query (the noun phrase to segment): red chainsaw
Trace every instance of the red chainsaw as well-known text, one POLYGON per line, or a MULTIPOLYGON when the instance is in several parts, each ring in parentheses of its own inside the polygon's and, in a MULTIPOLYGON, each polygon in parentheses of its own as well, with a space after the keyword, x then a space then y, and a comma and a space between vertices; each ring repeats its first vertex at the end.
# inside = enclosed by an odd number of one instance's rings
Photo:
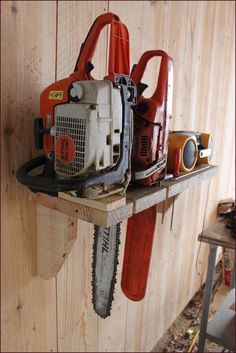
MULTIPOLYGON (((132 155, 132 179, 136 184, 146 186, 156 184, 166 176, 167 164, 169 121, 171 116, 172 102, 173 78, 173 61, 164 51, 158 50, 146 51, 141 57, 138 63, 134 68, 131 76, 137 87, 138 96, 137 99, 137 105, 133 107, 134 115, 134 137, 132 155), (160 57, 161 61, 160 66, 156 89, 151 97, 144 98, 143 93, 147 85, 141 82, 143 76, 148 62, 152 57, 160 57)), ((124 293, 130 300, 137 301, 143 299, 146 289, 155 227, 156 219, 156 205, 145 210, 130 217, 128 221, 122 275, 121 286, 124 293)))
MULTIPOLYGON (((34 124, 35 143, 37 148, 44 150, 44 154, 29 161, 19 168, 17 175, 18 180, 35 192, 42 192, 57 196, 59 191, 68 192, 75 196, 85 197, 93 199, 104 197, 113 194, 124 194, 131 178, 131 153, 133 133, 132 128, 132 117, 133 113, 131 107, 136 101, 136 87, 130 76, 129 57, 129 35, 126 27, 115 14, 108 13, 98 17, 93 24, 81 48, 74 72, 68 77, 52 84, 41 93, 40 104, 41 117, 35 119, 34 124), (110 25, 110 36, 108 70, 108 75, 102 80, 94 80, 91 74, 93 67, 92 60, 101 31, 106 25, 110 25)), ((92 267, 92 300, 94 309, 98 315, 104 318, 110 314, 116 279, 120 231, 120 223, 106 228, 95 225, 92 267)))

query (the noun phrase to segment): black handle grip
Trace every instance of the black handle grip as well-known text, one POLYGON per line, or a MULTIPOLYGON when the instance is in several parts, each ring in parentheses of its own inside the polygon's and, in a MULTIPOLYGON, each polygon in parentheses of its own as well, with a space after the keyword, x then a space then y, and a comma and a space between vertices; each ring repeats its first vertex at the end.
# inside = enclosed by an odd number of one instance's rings
POLYGON ((43 149, 43 135, 46 133, 50 133, 50 129, 47 129, 43 127, 43 119, 41 118, 35 118, 34 121, 34 137, 35 145, 36 149, 40 149, 39 150, 43 149))

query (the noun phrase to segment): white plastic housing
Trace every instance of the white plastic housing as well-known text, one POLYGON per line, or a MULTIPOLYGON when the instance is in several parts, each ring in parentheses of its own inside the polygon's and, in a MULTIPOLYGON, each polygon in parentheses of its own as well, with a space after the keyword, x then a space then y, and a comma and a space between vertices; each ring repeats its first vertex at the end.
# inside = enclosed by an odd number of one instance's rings
POLYGON ((54 112, 55 134, 54 142, 56 146, 57 139, 62 135, 68 135, 72 138, 75 148, 75 159, 69 164, 65 164, 61 162, 55 152, 55 170, 57 174, 65 176, 74 176, 84 174, 93 171, 97 171, 114 166, 119 158, 120 154, 120 135, 122 131, 122 105, 120 89, 113 86, 112 82, 101 80, 102 81, 95 80, 93 81, 81 81, 74 83, 71 94, 73 98, 77 96, 80 99, 78 103, 71 102, 64 104, 57 105, 54 112))

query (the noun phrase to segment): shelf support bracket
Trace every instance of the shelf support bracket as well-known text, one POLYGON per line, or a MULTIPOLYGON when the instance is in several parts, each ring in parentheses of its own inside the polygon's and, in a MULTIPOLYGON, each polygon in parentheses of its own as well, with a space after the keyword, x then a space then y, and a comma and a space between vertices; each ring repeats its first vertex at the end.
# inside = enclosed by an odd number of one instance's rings
POLYGON ((77 237, 77 229, 78 219, 72 216, 70 216, 38 204, 36 209, 37 215, 37 274, 45 279, 53 278, 59 271, 66 259, 77 237))

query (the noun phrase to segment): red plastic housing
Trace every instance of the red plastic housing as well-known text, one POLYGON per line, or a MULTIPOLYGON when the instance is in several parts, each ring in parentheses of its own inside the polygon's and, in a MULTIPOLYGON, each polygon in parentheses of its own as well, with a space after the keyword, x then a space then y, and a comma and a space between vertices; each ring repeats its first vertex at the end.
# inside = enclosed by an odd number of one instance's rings
POLYGON ((156 205, 144 211, 134 215, 129 219, 127 229, 124 258, 123 264, 121 286, 124 293, 128 298, 134 301, 139 301, 143 299, 145 295, 150 262, 156 219, 156 205))
MULTIPOLYGON (((91 63, 101 31, 106 25, 110 24, 110 37, 109 50, 108 75, 103 79, 107 80, 114 81, 114 74, 122 74, 129 75, 130 70, 129 53, 129 36, 127 28, 120 20, 118 16, 112 13, 107 13, 98 17, 93 24, 86 38, 76 64, 75 70, 69 77, 56 82, 49 86, 41 93, 40 100, 40 111, 43 122, 44 128, 48 128, 54 125, 54 108, 56 105, 68 102, 68 91, 73 82, 83 80, 94 80, 87 68, 87 64, 91 63), (48 126, 48 121, 50 121, 50 126, 48 126)), ((54 138, 49 134, 44 134, 44 151, 47 156, 49 152, 54 151, 54 138)))
MULTIPOLYGON (((143 54, 138 64, 133 71, 132 78, 137 85, 140 85, 147 63, 153 56, 161 56, 161 62, 157 86, 152 97, 148 98, 144 98, 141 93, 138 97, 138 103, 134 109, 134 130, 133 165, 134 171, 145 171, 166 155, 167 158, 168 140, 168 133, 171 108, 172 88, 172 60, 164 51, 150 51, 143 54)), ((156 220, 156 205, 155 205, 143 211, 130 217, 128 221, 124 256, 122 273, 121 286, 124 293, 128 298, 134 301, 139 301, 144 298, 146 290, 153 243, 156 220)), ((135 181, 142 185, 150 185, 165 177, 166 169, 165 165, 149 176, 135 181)), ((177 164, 176 170, 179 168, 177 164)))
MULTIPOLYGON (((172 86, 172 60, 164 51, 158 50, 144 52, 140 59, 132 74, 132 78, 138 87, 139 86, 148 62, 152 57, 161 57, 161 61, 158 79, 156 88, 153 94, 150 98, 144 98, 141 93, 137 100, 138 104, 134 107, 134 135, 133 158, 133 167, 134 171, 142 171, 147 169, 156 163, 167 154, 168 146, 168 135, 171 106, 172 86)), ((162 169, 145 178, 135 181, 142 185, 151 185, 164 177, 165 173, 165 165, 162 169)))

